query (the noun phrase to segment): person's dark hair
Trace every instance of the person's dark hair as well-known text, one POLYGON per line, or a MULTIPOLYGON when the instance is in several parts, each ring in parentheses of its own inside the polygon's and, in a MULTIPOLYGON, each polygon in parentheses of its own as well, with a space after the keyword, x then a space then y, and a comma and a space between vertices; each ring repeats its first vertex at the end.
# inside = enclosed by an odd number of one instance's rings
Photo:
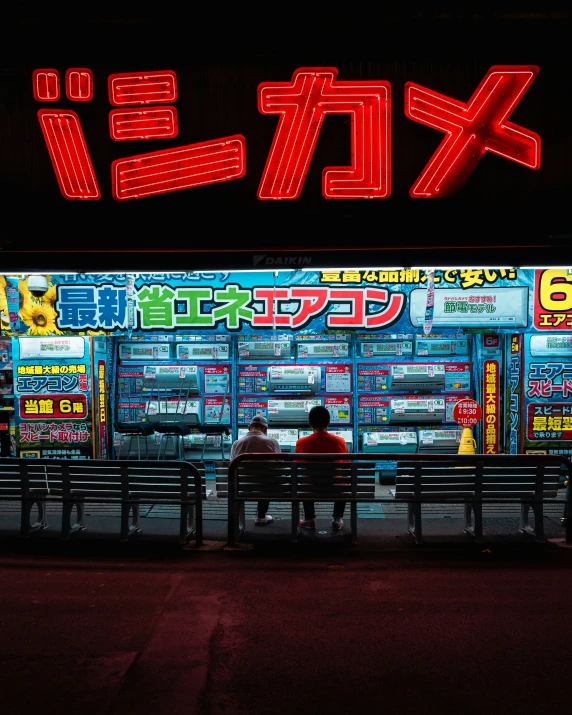
POLYGON ((324 406, 316 405, 310 411, 308 417, 310 426, 317 429, 323 429, 328 427, 330 423, 330 413, 324 406))

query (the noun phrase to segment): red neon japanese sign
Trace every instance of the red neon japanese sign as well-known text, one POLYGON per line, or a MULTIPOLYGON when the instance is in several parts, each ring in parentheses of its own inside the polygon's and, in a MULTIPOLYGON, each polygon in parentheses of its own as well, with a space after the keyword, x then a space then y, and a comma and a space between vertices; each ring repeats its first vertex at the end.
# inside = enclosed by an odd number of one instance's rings
POLYGON ((37 69, 32 73, 33 95, 35 100, 39 102, 54 102, 59 100, 61 95, 60 82, 60 76, 58 70, 54 69, 37 69))
POLYGON ((157 72, 111 74, 108 79, 108 87, 110 103, 115 106, 136 105, 156 103, 170 103, 177 100, 177 90, 176 73, 172 71, 161 71, 157 72))
POLYGON ((245 172, 245 138, 239 135, 208 142, 202 142, 160 152, 154 152, 117 160, 112 163, 112 184, 113 198, 119 201, 141 198, 147 196, 175 191, 193 187, 241 178, 245 172))
POLYGON ((116 141, 158 139, 175 138, 178 134, 178 117, 176 107, 156 107, 149 109, 112 110, 109 115, 110 135, 116 141))
POLYGON ((62 195, 68 199, 99 199, 101 194, 87 147, 78 115, 69 109, 64 111, 41 109, 38 113, 40 124, 62 195))
POLYGON ((540 138, 537 134, 507 120, 540 70, 537 66, 518 66, 500 65, 491 67, 467 103, 456 100, 414 83, 405 83, 405 114, 412 120, 445 132, 447 136, 442 141, 410 191, 412 198, 430 198, 450 196, 460 190, 487 151, 498 155, 532 169, 540 168, 540 138))
POLYGON ((326 167, 323 172, 323 197, 331 199, 387 198, 391 191, 390 146, 391 85, 384 81, 336 81, 338 69, 327 67, 309 67, 295 70, 291 82, 263 83, 258 86, 258 108, 261 113, 281 115, 258 190, 258 199, 295 199, 300 196, 324 118, 326 114, 349 114, 351 118, 351 166, 326 167))
POLYGON ((65 79, 66 93, 67 98, 73 101, 86 102, 93 100, 94 92, 93 74, 90 69, 82 68, 71 68, 66 71, 65 79))
MULTIPOLYGON (((338 81, 336 67, 308 67, 295 70, 290 82, 262 82, 258 87, 258 105, 260 113, 281 115, 259 185, 259 200, 294 200, 300 196, 326 114, 348 114, 351 128, 351 165, 326 167, 323 171, 322 194, 327 199, 386 199, 391 193, 391 84, 383 80, 338 81)), ((453 195, 462 187, 487 151, 533 169, 540 168, 540 136, 508 120, 537 74, 537 66, 501 65, 491 67, 466 104, 411 82, 405 85, 405 114, 409 119, 443 131, 446 135, 410 191, 412 198, 433 198, 453 195)), ((236 135, 116 160, 112 166, 112 196, 120 202, 240 178, 245 175, 245 141, 243 135, 236 135)), ((178 115, 173 105, 178 96, 176 72, 169 70, 112 74, 108 78, 109 103, 117 107, 109 115, 110 136, 116 141, 176 138, 178 131, 178 115)), ((43 110, 37 114, 63 197, 70 199, 97 199, 101 196, 78 115, 69 110, 43 110)), ((94 97, 93 73, 87 68, 70 68, 65 73, 66 98, 85 103, 94 97)), ((58 69, 37 69, 32 74, 34 98, 40 102, 56 102, 62 96, 58 69)))

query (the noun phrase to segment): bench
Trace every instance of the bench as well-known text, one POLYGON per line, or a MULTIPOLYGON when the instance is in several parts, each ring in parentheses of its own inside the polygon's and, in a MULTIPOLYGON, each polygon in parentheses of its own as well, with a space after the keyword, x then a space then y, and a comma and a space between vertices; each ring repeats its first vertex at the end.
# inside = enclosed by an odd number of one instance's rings
POLYGON ((229 464, 228 460, 211 460, 207 459, 203 461, 190 461, 197 469, 205 482, 207 489, 212 489, 214 498, 227 498, 228 488, 228 468, 229 464))
POLYGON ((201 545, 203 537, 202 502, 205 496, 204 480, 194 465, 181 461, 71 460, 33 460, 0 458, 0 501, 21 501, 20 535, 25 538, 36 531, 48 528, 46 513, 46 502, 60 502, 62 507, 61 537, 66 539, 85 528, 85 503, 117 504, 121 505, 120 540, 125 542, 133 533, 140 532, 140 504, 167 504, 180 506, 179 543, 183 544, 193 537, 197 546, 201 545), (31 516, 35 505, 38 511, 38 518, 31 523, 31 516), (72 524, 74 508, 77 514, 72 524))
MULTIPOLYGON (((408 509, 407 529, 418 543, 422 543, 422 504, 462 504, 464 508, 464 531, 479 542, 483 536, 483 504, 519 504, 521 508, 520 532, 534 536, 539 541, 544 540, 543 504, 557 498, 559 489, 572 473, 572 462, 557 455, 469 455, 381 453, 357 454, 349 453, 340 461, 340 455, 303 455, 289 455, 247 454, 238 456, 229 466, 228 499, 228 538, 231 545, 237 542, 245 527, 244 506, 247 501, 267 500, 292 503, 291 540, 297 540, 300 501, 308 500, 325 502, 339 500, 349 502, 352 543, 357 542, 357 502, 389 503, 406 502, 408 509), (396 461, 396 485, 389 495, 375 496, 376 464, 382 460, 396 461), (531 509, 534 515, 534 527, 528 522, 531 509)), ((572 544, 572 529, 567 530, 567 541, 572 544)))
POLYGON ((300 455, 243 454, 237 457, 229 466, 228 491, 228 545, 236 545, 245 528, 245 502, 250 501, 268 500, 274 502, 285 502, 292 504, 291 521, 291 542, 297 542, 300 513, 300 501, 309 500, 323 502, 345 501, 350 503, 350 527, 352 544, 357 542, 357 502, 375 500, 375 462, 361 460, 340 462, 339 454, 305 454, 302 463, 300 455))
POLYGON ((427 462, 424 454, 422 459, 406 459, 398 461, 395 489, 391 491, 395 500, 408 502, 408 531, 418 543, 422 543, 422 503, 443 504, 464 503, 464 531, 479 542, 483 536, 483 504, 498 504, 517 503, 521 505, 520 533, 532 535, 538 541, 544 541, 543 507, 545 502, 556 498, 560 484, 563 463, 568 461, 558 457, 542 458, 530 455, 488 455, 484 457, 434 455, 435 459, 427 462), (530 509, 534 514, 534 527, 529 522, 530 509))

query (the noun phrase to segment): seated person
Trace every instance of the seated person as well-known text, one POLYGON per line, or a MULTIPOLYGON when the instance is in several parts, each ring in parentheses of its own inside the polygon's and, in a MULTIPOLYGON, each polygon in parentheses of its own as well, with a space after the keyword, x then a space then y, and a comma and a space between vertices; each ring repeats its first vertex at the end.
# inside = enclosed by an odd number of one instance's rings
MULTIPOLYGON (((231 447, 230 458, 231 463, 234 458, 241 454, 248 453, 262 453, 266 452, 277 453, 281 453, 279 443, 273 438, 267 436, 267 419, 261 416, 256 416, 250 421, 248 434, 236 440, 231 447)), ((267 500, 260 500, 258 503, 257 517, 254 522, 256 526, 262 526, 273 522, 273 517, 267 513, 270 502, 267 500)))
MULTIPOLYGON (((313 434, 297 439, 295 453, 348 453, 346 442, 340 437, 329 433, 328 429, 330 422, 330 412, 324 407, 319 405, 313 407, 309 413, 309 424, 312 429, 313 434)), ((313 501, 303 501, 305 519, 300 520, 300 526, 307 529, 315 529, 315 509, 313 501)), ((333 518, 332 525, 334 529, 339 530, 344 526, 343 517, 346 502, 336 501, 333 508, 333 518)))

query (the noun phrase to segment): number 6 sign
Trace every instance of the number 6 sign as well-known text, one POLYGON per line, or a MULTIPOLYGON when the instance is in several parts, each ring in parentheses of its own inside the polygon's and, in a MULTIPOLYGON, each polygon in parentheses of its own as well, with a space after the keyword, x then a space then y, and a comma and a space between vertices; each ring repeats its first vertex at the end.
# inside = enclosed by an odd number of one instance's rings
POLYGON ((453 411, 453 419, 459 426, 472 428, 482 419, 482 410, 479 404, 475 401, 471 399, 464 399, 455 404, 453 411))

